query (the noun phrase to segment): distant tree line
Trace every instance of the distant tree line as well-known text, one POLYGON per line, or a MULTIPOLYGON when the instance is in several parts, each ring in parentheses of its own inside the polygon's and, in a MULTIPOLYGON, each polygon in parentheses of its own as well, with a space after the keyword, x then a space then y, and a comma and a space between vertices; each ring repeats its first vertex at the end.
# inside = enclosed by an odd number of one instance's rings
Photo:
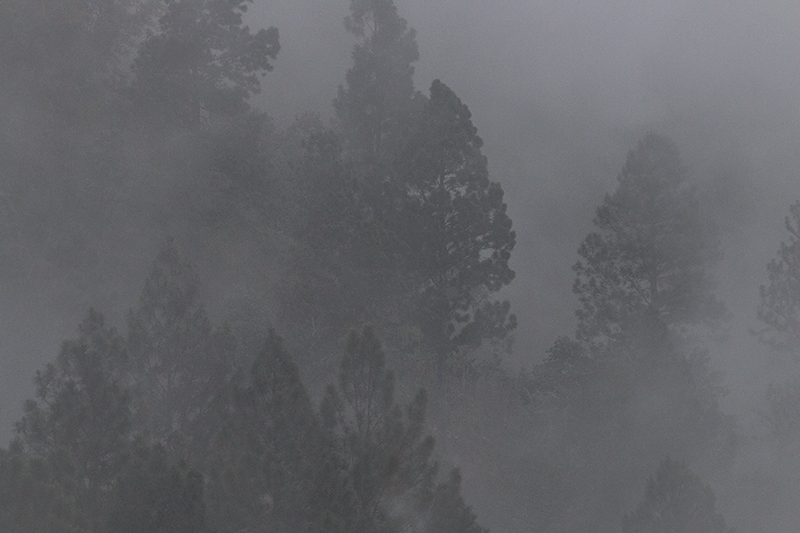
MULTIPOLYGON (((716 509, 712 491, 690 468, 712 475, 729 470, 738 446, 736 423, 719 406, 725 388, 708 363, 708 343, 728 318, 712 275, 720 256, 718 237, 672 139, 646 134, 627 156, 615 187, 597 208, 593 231, 580 244, 574 269, 578 324, 574 334, 557 339, 541 361, 518 373, 503 365, 518 321, 500 294, 515 278, 509 263, 516 240, 500 184, 493 180, 468 106, 440 79, 422 93, 413 83, 417 36, 391 0, 351 0, 345 27, 355 40, 351 66, 333 101, 334 120, 329 126, 311 112, 281 131, 249 101, 280 55, 278 29, 251 30, 243 22, 248 0, 73 0, 57 3, 13 0, 0 4, 0 109, 18 135, 0 143, 0 263, 3 280, 29 291, 46 291, 67 309, 112 306, 111 290, 157 256, 122 330, 93 309, 35 379, 36 395, 26 403, 12 443, 0 453, 0 530, 35 532, 370 531, 484 532, 466 498, 500 531, 731 531, 716 509), (223 294, 209 310, 207 294, 223 294), (460 464, 443 475, 438 465, 460 464)), ((765 343, 795 356, 800 335, 799 206, 785 222, 791 236, 770 264, 758 311, 765 343)), ((791 442, 800 427, 799 386, 790 383, 772 388, 768 419, 777 434, 791 442)))

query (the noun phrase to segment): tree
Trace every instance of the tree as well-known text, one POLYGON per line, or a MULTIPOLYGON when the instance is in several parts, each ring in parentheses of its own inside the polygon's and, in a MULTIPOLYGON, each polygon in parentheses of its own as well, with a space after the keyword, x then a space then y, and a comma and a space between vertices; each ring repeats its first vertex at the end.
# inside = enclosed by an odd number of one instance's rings
POLYGON ((576 278, 574 290, 581 301, 579 337, 587 341, 613 340, 630 334, 635 330, 661 324, 671 330, 700 325, 717 325, 725 316, 725 311, 714 292, 714 283, 708 270, 719 257, 717 242, 713 228, 701 217, 696 192, 686 181, 686 173, 675 145, 670 139, 650 133, 629 154, 619 177, 616 192, 608 195, 598 209, 594 224, 601 231, 589 234, 579 248, 581 259, 574 267, 576 278))
POLYGON ((213 328, 199 300, 199 281, 191 266, 179 253, 171 239, 159 251, 135 308, 128 313, 128 343, 130 357, 127 367, 129 381, 133 391, 137 427, 158 441, 185 452, 187 446, 199 451, 208 440, 219 420, 228 379, 233 371, 235 340, 227 327, 213 328))
POLYGON ((321 407, 325 425, 339 435, 341 451, 356 500, 357 510, 355 531, 403 531, 416 525, 422 531, 483 531, 475 522, 475 516, 460 496, 460 476, 455 470, 448 481, 437 485, 435 481, 438 466, 430 460, 434 447, 434 439, 425 433, 425 414, 427 399, 424 389, 420 390, 404 411, 394 400, 394 374, 386 369, 383 350, 373 328, 366 326, 359 332, 351 331, 341 364, 338 389, 330 386, 321 407))
POLYGON ((203 478, 197 471, 191 470, 183 463, 174 464, 163 447, 138 442, 129 453, 108 505, 106 532, 111 533, 204 533, 209 531, 205 524, 205 508, 203 500, 203 478))
POLYGON ((130 396, 118 378, 118 370, 126 356, 124 341, 115 329, 106 326, 103 316, 91 309, 86 318, 78 328, 79 338, 64 342, 55 362, 47 365, 44 370, 36 373, 36 399, 25 402, 23 418, 16 424, 19 444, 26 453, 47 462, 68 498, 74 498, 82 525, 91 528, 102 515, 102 510, 121 467, 125 451, 131 440, 130 396))
POLYGON ((346 74, 347 88, 340 86, 334 104, 337 119, 342 131, 347 150, 357 159, 364 162, 372 172, 378 172, 381 165, 388 162, 389 156, 398 145, 408 121, 415 94, 413 82, 414 64, 419 57, 415 30, 408 28, 407 21, 399 16, 393 0, 350 0, 350 14, 345 20, 345 26, 348 32, 359 39, 353 50, 353 65, 346 74))
POLYGON ((267 528, 271 531, 285 532, 318 531, 350 531, 353 508, 333 439, 323 429, 299 376, 299 372, 279 337, 271 330, 261 350, 253 362, 247 383, 236 391, 229 419, 215 440, 215 454, 209 459, 209 499, 212 523, 221 531, 252 531, 267 528))
POLYGON ((65 493, 62 486, 47 462, 41 459, 27 457, 17 445, 12 445, 10 450, 0 450, 0 530, 9 533, 86 533, 78 527, 74 502, 65 493))
POLYGON ((491 296, 514 279, 514 272, 508 264, 516 240, 511 221, 507 214, 501 186, 489 179, 487 159, 481 152, 483 142, 471 120, 470 111, 449 87, 435 79, 417 125, 397 164, 396 190, 399 197, 390 224, 402 242, 407 267, 417 284, 415 290, 419 295, 415 319, 436 358, 437 373, 441 378, 445 375, 447 360, 458 348, 478 348, 485 339, 503 339, 517 325, 508 303, 492 301, 491 296))
POLYGON ((358 503, 358 527, 360 531, 396 527, 398 520, 408 521, 409 516, 397 516, 395 509, 417 509, 419 495, 429 489, 436 472, 436 466, 429 461, 434 445, 433 437, 423 435, 425 410, 427 399, 424 390, 420 390, 405 413, 394 400, 394 374, 386 369, 383 350, 373 328, 365 327, 362 332, 351 332, 341 363, 338 390, 331 386, 326 395, 322 409, 327 426, 338 431, 341 436, 342 450, 358 503))
POLYGON ((446 481, 439 484, 434 492, 429 521, 423 530, 426 533, 445 533, 452 532, 475 533, 488 533, 487 529, 483 528, 477 524, 475 515, 465 503, 460 493, 461 477, 458 470, 453 470, 446 481))
POLYGON ((760 340, 777 350, 789 354, 795 359, 800 359, 800 202, 796 202, 790 208, 790 215, 785 218, 785 226, 789 234, 788 240, 781 243, 777 255, 767 266, 768 284, 760 286, 760 304, 758 308, 758 318, 766 327, 756 332, 760 340))
POLYGON ((183 127, 196 128, 214 116, 233 116, 248 112, 247 98, 260 90, 259 76, 273 69, 270 61, 275 59, 280 48, 278 30, 273 27, 253 33, 243 22, 243 16, 251 0, 168 0, 154 32, 142 44, 134 64, 135 79, 132 86, 134 104, 139 111, 183 127))
POLYGON ((625 516, 623 520, 623 533, 736 533, 727 526, 723 517, 715 509, 715 497, 711 488, 689 469, 686 464, 666 457, 659 465, 654 476, 649 478, 644 498, 635 511, 625 516))
POLYGON ((10 0, 0 3, 0 114, 9 118, 8 128, 18 134, 4 136, 0 145, 0 172, 3 176, 0 207, 4 247, 0 256, 4 279, 12 278, 15 288, 27 282, 24 292, 39 290, 68 309, 61 312, 83 313, 94 295, 107 295, 113 291, 100 280, 110 250, 118 250, 119 233, 109 237, 113 230, 133 226, 128 221, 120 222, 120 191, 128 189, 127 170, 119 156, 131 146, 122 140, 123 88, 129 74, 134 46, 141 40, 152 17, 155 0, 66 0, 55 3, 44 0, 10 0))
POLYGON ((416 343, 431 360, 440 385, 445 380, 454 355, 475 349, 487 340, 502 340, 517 325, 508 303, 493 300, 494 294, 513 280, 514 274, 508 264, 516 239, 499 184, 489 179, 487 159, 481 152, 483 142, 471 120, 470 111, 450 88, 439 80, 433 81, 429 97, 413 89, 413 65, 419 56, 414 34, 391 0, 353 0, 345 27, 360 39, 353 51, 353 65, 334 102, 345 160, 355 188, 349 212, 355 214, 341 233, 357 247, 334 249, 328 259, 344 263, 344 274, 333 281, 351 286, 357 283, 341 282, 348 277, 362 280, 369 289, 359 296, 367 313, 360 321, 370 321, 385 334, 416 343), (412 333, 398 331, 397 323, 411 324, 416 331, 412 333))
MULTIPOLYGON (((760 303, 757 310, 757 316, 764 326, 754 332, 759 341, 779 352, 787 355, 795 361, 800 360, 800 202, 795 202, 790 208, 790 214, 785 219, 785 226, 789 234, 788 239, 781 243, 776 256, 767 264, 768 284, 760 286, 760 303)), ((774 435, 784 442, 795 441, 800 424, 800 380, 795 376, 782 383, 770 385, 767 394, 767 407, 766 420, 774 435)))
POLYGON ((609 527, 619 516, 632 480, 646 463, 666 454, 677 454, 721 468, 729 466, 736 443, 734 421, 720 409, 719 400, 724 393, 718 374, 709 370, 706 353, 691 334, 717 326, 727 314, 715 294, 711 268, 718 255, 713 227, 700 216, 696 190, 689 185, 677 149, 669 139, 650 133, 630 152, 619 176, 617 189, 598 207, 594 225, 600 230, 589 234, 579 248, 574 289, 580 301, 576 339, 560 338, 536 371, 534 386, 543 410, 551 409, 546 422, 550 429, 559 428, 553 442, 570 458, 562 474, 568 479, 581 479, 581 487, 591 486, 605 498, 587 499, 577 492, 568 496, 571 527, 609 527))
POLYGON ((292 143, 297 151, 291 163, 292 179, 291 195, 293 220, 290 225, 290 234, 294 239, 295 247, 281 292, 281 326, 290 332, 294 345, 302 348, 299 357, 314 357, 313 361, 302 360, 304 370, 312 383, 326 380, 338 368, 343 333, 368 321, 376 322, 383 331, 407 318, 412 285, 401 269, 403 258, 385 223, 369 214, 372 210, 364 192, 364 185, 355 178, 353 164, 345 159, 342 153, 341 141, 333 131, 323 127, 317 119, 306 120, 294 126, 292 143))

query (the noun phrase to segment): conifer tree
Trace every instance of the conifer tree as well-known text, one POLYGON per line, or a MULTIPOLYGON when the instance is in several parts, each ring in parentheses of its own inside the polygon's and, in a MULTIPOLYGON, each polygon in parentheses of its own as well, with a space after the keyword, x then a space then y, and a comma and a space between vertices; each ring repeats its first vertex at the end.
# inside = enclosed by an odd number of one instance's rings
MULTIPOLYGON (((337 119, 342 130, 346 150, 356 159, 365 162, 372 172, 381 172, 381 165, 388 163, 402 138, 410 116, 415 94, 413 80, 414 64, 419 58, 418 47, 415 39, 416 33, 399 14, 393 0, 350 0, 350 13, 345 20, 346 30, 359 39, 352 52, 353 64, 346 74, 346 87, 340 86, 334 104, 337 119)), ((380 180, 385 176, 377 175, 370 178, 380 180)))
POLYGON ((208 458, 206 469, 209 477, 208 492, 211 521, 219 531, 239 531, 263 528, 278 532, 351 531, 353 507, 334 441, 323 429, 300 378, 298 370, 285 348, 281 339, 273 332, 269 333, 262 349, 254 360, 246 383, 235 391, 229 417, 214 441, 215 453, 208 458))
POLYGON ((192 268, 170 240, 158 253, 137 304, 128 314, 128 337, 129 359, 127 367, 128 379, 132 388, 137 427, 158 441, 185 452, 191 447, 198 451, 209 440, 220 415, 227 381, 233 370, 235 340, 227 327, 213 328, 199 300, 199 282, 192 268))
POLYGON ((134 104, 138 112, 180 127, 197 128, 216 116, 222 117, 238 115, 248 112, 247 98, 260 90, 259 77, 273 69, 271 61, 275 59, 280 48, 278 30, 274 27, 253 32, 243 23, 243 16, 252 0, 175 0, 167 2, 157 24, 157 31, 150 34, 140 47, 134 66, 135 77, 131 89, 134 104))
POLYGON ((710 269, 719 257, 718 244, 713 226, 701 217, 696 190, 686 181, 686 172, 674 142, 664 137, 651 133, 644 137, 630 153, 618 178, 618 186, 614 193, 606 195, 594 221, 598 231, 589 234, 579 248, 581 259, 575 266, 576 278, 574 289, 581 302, 579 336, 588 341, 612 340, 661 324, 674 332, 683 327, 718 324, 725 316, 724 308, 717 298, 710 269))
POLYGON ((78 328, 79 334, 76 339, 65 341, 55 361, 36 373, 36 399, 25 402, 25 415, 16 425, 17 437, 22 450, 30 456, 42 460, 54 473, 63 495, 77 503, 77 525, 89 528, 98 527, 115 480, 121 469, 126 451, 132 439, 132 429, 129 393, 118 380, 119 369, 126 356, 124 340, 114 329, 107 326, 102 315, 92 310, 78 328))
POLYGON ((346 472, 355 496, 357 513, 355 530, 364 532, 401 531, 415 528, 427 532, 461 531, 478 533, 484 530, 475 523, 475 516, 460 496, 460 477, 456 469, 447 481, 436 484, 437 464, 431 459, 435 440, 425 433, 426 392, 422 388, 404 410, 394 399, 394 374, 386 368, 383 350, 373 328, 366 325, 361 331, 351 331, 341 364, 338 388, 330 386, 322 405, 322 413, 326 426, 338 435, 346 472))
POLYGON ((635 511, 625 516, 623 520, 623 533, 687 533, 691 532, 714 533, 736 533, 727 526, 723 517, 715 508, 715 497, 711 488, 689 469, 685 463, 666 457, 658 466, 655 475, 648 480, 647 487, 644 498, 635 511))
POLYGON ((777 350, 788 354, 795 359, 800 359, 800 202, 795 202, 790 209, 790 215, 785 218, 785 227, 789 234, 787 240, 781 243, 776 257, 767 264, 768 284, 760 286, 760 304, 758 308, 758 318, 766 326, 757 332, 759 339, 777 350))

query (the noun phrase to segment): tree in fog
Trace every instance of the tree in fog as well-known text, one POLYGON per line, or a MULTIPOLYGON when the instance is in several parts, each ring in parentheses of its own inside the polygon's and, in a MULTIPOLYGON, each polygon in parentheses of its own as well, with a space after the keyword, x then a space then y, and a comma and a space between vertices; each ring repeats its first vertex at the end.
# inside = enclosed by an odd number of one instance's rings
MULTIPOLYGON (((757 309, 757 316, 764 326, 754 332, 759 340, 773 349, 796 360, 800 359, 800 202, 795 202, 790 208, 790 215, 785 218, 785 226, 788 233, 788 239, 782 242, 775 257, 767 264, 768 284, 760 286, 760 303, 757 309)), ((800 381, 795 376, 781 383, 771 384, 767 392, 767 408, 765 414, 765 420, 775 436, 784 442, 794 441, 800 428, 800 381)))
POLYGON ((0 450, 0 519, 0 530, 9 533, 81 533, 85 531, 78 527, 77 511, 74 500, 64 492, 62 483, 54 469, 48 468, 49 462, 41 458, 32 458, 26 455, 16 442, 9 450, 0 450))
POLYGON ((180 0, 167 2, 157 24, 157 28, 141 46, 134 64, 135 79, 132 88, 134 102, 141 112, 185 126, 198 126, 216 116, 229 116, 239 114, 248 110, 246 99, 260 89, 259 77, 272 69, 272 62, 280 49, 277 28, 262 29, 254 33, 244 24, 242 18, 252 0, 180 0))
POLYGON ((323 428, 299 375, 298 369, 278 336, 271 331, 254 361, 245 382, 235 391, 228 420, 223 423, 213 443, 214 453, 209 456, 206 464, 210 520, 218 531, 252 531, 262 528, 280 532, 323 531, 352 531, 354 506, 334 441, 323 428))
POLYGON ((416 92, 413 83, 414 64, 419 58, 416 33, 399 14, 393 0, 350 0, 350 13, 345 20, 346 29, 359 40, 352 52, 353 65, 346 74, 346 86, 340 86, 334 104, 337 119, 345 140, 346 149, 359 159, 364 161, 372 171, 381 172, 382 166, 390 162, 408 127, 416 92))
POLYGON ((696 190, 686 181, 686 172, 674 143, 666 138, 652 133, 645 136, 629 154, 619 177, 616 192, 606 195, 602 205, 598 207, 594 223, 599 231, 589 234, 579 248, 581 259, 575 266, 576 278, 574 289, 581 302, 579 336, 587 340, 615 339, 656 322, 672 330, 700 325, 715 325, 725 317, 725 310, 717 298, 710 269, 719 257, 717 238, 712 227, 701 216, 696 190))
POLYGON ((460 477, 455 470, 448 481, 436 484, 437 464, 430 459, 435 445, 433 438, 425 433, 425 414, 427 398, 423 388, 403 410, 394 398, 394 374, 386 369, 384 353, 373 328, 366 327, 359 332, 351 331, 341 364, 338 388, 331 385, 323 402, 322 413, 325 424, 339 436, 342 456, 357 503, 356 531, 401 531, 411 528, 430 533, 456 530, 478 533, 484 530, 475 523, 475 516, 460 496, 460 477))
POLYGON ((138 429, 147 433, 153 438, 170 446, 202 446, 209 438, 219 420, 227 381, 233 370, 235 340, 227 327, 214 329, 200 302, 200 284, 191 266, 181 255, 171 239, 159 252, 146 280, 137 306, 128 313, 128 345, 127 378, 134 394, 133 403, 138 429))
POLYGON ((516 326, 516 319, 509 312, 509 303, 494 301, 492 296, 515 278, 508 264, 516 237, 506 210, 501 185, 489 179, 487 159, 481 152, 483 142, 471 120, 470 111, 449 87, 436 79, 432 84, 417 124, 400 157, 394 189, 397 193, 396 212, 391 214, 411 274, 418 284, 415 320, 436 359, 436 370, 441 379, 445 374, 448 358, 460 348, 478 348, 485 339, 503 338, 516 326))
POLYGON ((130 412, 130 395, 118 378, 118 369, 126 355, 124 340, 115 330, 106 325, 102 315, 91 310, 79 327, 79 334, 76 339, 65 341, 55 361, 36 373, 36 399, 25 402, 24 415, 16 427, 19 443, 24 451, 32 457, 40 459, 55 473, 61 492, 76 502, 79 522, 83 527, 95 527, 102 518, 103 510, 115 481, 121 470, 127 448, 132 438, 132 424, 130 412))
POLYGON ((105 528, 101 530, 110 533, 211 533, 206 526, 205 513, 203 479, 200 473, 187 467, 183 461, 176 463, 160 445, 152 446, 140 442, 135 444, 129 452, 106 509, 107 516, 105 528))
POLYGON ((800 358, 800 202, 795 202, 790 209, 790 215, 785 218, 785 227, 789 234, 788 239, 782 242, 775 258, 767 265, 768 283, 760 287, 760 303, 758 309, 758 318, 766 326, 758 332, 759 339, 775 349, 788 354, 796 359, 800 358))
MULTIPOLYGON (((317 186, 330 192, 333 183, 346 184, 310 210, 309 220, 318 220, 318 212, 328 217, 326 228, 338 228, 338 234, 318 248, 303 244, 313 255, 307 263, 319 271, 335 264, 336 271, 327 271, 327 287, 316 285, 316 292, 339 294, 339 305, 323 311, 335 321, 344 316, 352 316, 351 328, 367 321, 401 341, 414 338, 428 360, 423 363, 442 381, 454 356, 480 346, 484 340, 502 339, 517 325, 507 302, 495 301, 495 294, 513 280, 514 273, 507 264, 516 241, 500 185, 489 178, 488 164, 469 109, 448 86, 436 79, 427 96, 413 89, 413 63, 418 57, 415 35, 390 0, 352 0, 346 28, 359 39, 353 50, 353 65, 334 102, 340 142, 338 151, 325 151, 330 165, 312 167, 320 178, 317 186), (346 289, 363 285, 352 307, 346 289)), ((301 236, 302 242, 320 232, 313 229, 301 236)), ((317 159, 323 154, 317 151, 306 156, 317 159)), ((327 142, 327 148, 337 147, 336 142, 327 142)))
POLYGON ((644 498, 634 511, 623 518, 623 533, 736 533, 727 526, 724 519, 715 506, 715 497, 712 489, 690 470, 685 463, 673 460, 667 457, 658 466, 655 475, 648 480, 644 498))
POLYGON ((651 133, 645 136, 628 155, 614 192, 607 195, 597 210, 595 225, 598 231, 589 234, 579 248, 574 289, 580 301, 576 339, 562 338, 552 347, 545 362, 536 369, 533 387, 543 402, 554 408, 560 429, 553 446, 571 450, 576 458, 563 464, 565 480, 577 477, 607 496, 601 499, 586 499, 576 492, 565 501, 573 528, 596 524, 609 524, 616 519, 633 481, 638 479, 644 463, 664 454, 676 454, 722 467, 729 465, 736 442, 733 420, 722 412, 718 401, 724 392, 718 375, 708 368, 707 353, 696 341, 695 333, 717 327, 727 314, 716 295, 711 269, 719 256, 714 228, 701 217, 696 190, 689 184, 675 144, 668 139, 651 133))

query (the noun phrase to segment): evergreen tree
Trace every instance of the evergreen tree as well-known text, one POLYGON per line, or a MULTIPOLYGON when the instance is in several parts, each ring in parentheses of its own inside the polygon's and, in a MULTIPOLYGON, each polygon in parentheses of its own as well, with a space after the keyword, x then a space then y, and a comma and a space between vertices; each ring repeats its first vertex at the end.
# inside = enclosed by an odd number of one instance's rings
POLYGON ((109 502, 107 523, 105 531, 109 533, 205 533, 210 531, 205 524, 205 509, 203 499, 203 478, 198 472, 188 469, 183 463, 173 464, 162 446, 149 446, 139 441, 128 455, 109 502))
MULTIPOLYGON (((785 218, 785 227, 789 234, 788 239, 781 243, 776 256, 767 264, 768 284, 760 286, 760 303, 757 310, 758 319, 763 323, 763 327, 755 331, 757 338, 763 343, 796 361, 800 359, 800 202, 796 202, 790 208, 790 215, 785 218)), ((795 440, 800 429, 800 379, 795 375, 782 383, 772 384, 767 391, 767 408, 765 419, 773 434, 786 444, 795 440)))
POLYGON ((9 450, 0 450, 0 530, 9 533, 85 533, 85 530, 77 526, 77 511, 73 502, 64 492, 63 487, 46 461, 40 458, 28 458, 16 444, 9 450))
POLYGON ((654 477, 649 478, 644 499, 634 511, 623 518, 623 533, 736 533, 727 526, 723 517, 715 509, 715 497, 711 488, 689 469, 685 463, 673 460, 667 457, 659 464, 654 477))
POLYGON ((23 418, 16 425, 19 443, 23 450, 32 457, 42 459, 52 468, 64 494, 76 502, 80 526, 91 528, 97 527, 115 480, 120 471, 125 452, 131 440, 130 396, 117 377, 119 368, 126 355, 124 340, 114 329, 107 326, 99 313, 91 310, 80 326, 78 338, 64 342, 55 362, 48 365, 36 374, 36 399, 27 401, 23 418))
POLYGON ((795 202, 790 209, 790 215, 785 218, 785 226, 789 234, 788 239, 781 243, 777 255, 767 266, 768 284, 760 287, 760 304, 758 308, 758 318, 766 327, 757 332, 759 339, 777 350, 789 354, 796 359, 800 358, 800 202, 795 202))
POLYGON ((247 384, 236 392, 229 419, 214 442, 215 453, 208 461, 210 516, 218 531, 246 531, 265 530, 281 532, 350 531, 352 503, 333 441, 324 431, 301 382, 298 370, 283 346, 282 340, 271 331, 263 347, 253 363, 247 384))
MULTIPOLYGON (((433 82, 429 97, 413 89, 413 64, 418 55, 414 32, 399 15, 392 0, 353 0, 345 26, 360 39, 353 51, 353 65, 334 103, 343 150, 334 142, 326 143, 328 163, 315 186, 327 191, 334 182, 346 185, 310 210, 308 220, 327 222, 315 227, 324 229, 328 241, 320 246, 303 245, 301 250, 324 250, 310 261, 300 261, 323 273, 322 283, 314 283, 314 295, 331 295, 332 307, 323 309, 327 316, 313 325, 345 322, 347 329, 369 320, 388 338, 390 353, 420 351, 425 375, 437 375, 440 386, 451 369, 454 356, 475 349, 487 340, 502 340, 517 325, 507 302, 494 301, 494 294, 513 280, 514 274, 508 264, 516 239, 499 184, 490 180, 486 158, 481 151, 483 142, 471 120, 470 111, 450 88, 438 80, 433 82)), ((321 234, 317 228, 302 234, 301 240, 321 234)))
POLYGON ((404 150, 397 172, 398 201, 390 225, 402 242, 407 267, 418 284, 415 289, 420 295, 415 319, 436 359, 437 374, 444 377, 448 357, 461 348, 477 348, 485 339, 503 339, 517 325, 508 303, 493 301, 490 297, 513 280, 514 272, 508 264, 515 242, 515 232, 511 230, 512 222, 507 215, 501 186, 489 179, 487 160, 481 151, 483 142, 471 120, 470 111, 449 87, 436 79, 432 84, 417 126, 404 150))
POLYGON ((675 331, 683 327, 718 324, 725 316, 724 308, 717 298, 709 269, 719 257, 718 246, 713 227, 701 217, 696 192, 686 181, 686 173, 675 145, 671 140, 652 133, 645 136, 629 154, 619 177, 616 192, 608 195, 597 211, 595 223, 599 231, 588 235, 578 250, 582 260, 575 265, 576 278, 574 289, 581 301, 579 337, 588 341, 600 341, 620 338, 657 323, 675 331))
POLYGON ((138 306, 128 313, 128 343, 129 350, 128 377, 133 391, 137 428, 176 451, 200 453, 220 421, 228 379, 233 371, 235 341, 227 326, 214 330, 199 300, 199 281, 191 266, 180 255, 171 239, 158 253, 140 296, 138 306))
POLYGON ((138 112, 184 127, 195 128, 216 116, 226 117, 241 114, 249 109, 245 100, 260 89, 259 76, 273 69, 270 61, 275 59, 280 49, 277 28, 262 29, 253 34, 243 22, 243 16, 252 0, 168 0, 157 24, 157 28, 140 47, 134 66, 135 79, 132 86, 133 100, 138 112))
MULTIPOLYGON (((352 52, 353 64, 346 74, 346 87, 340 86, 334 104, 337 119, 342 131, 347 150, 355 159, 365 162, 370 172, 381 172, 381 166, 389 162, 392 154, 397 148, 407 126, 415 95, 413 80, 414 64, 419 57, 415 31, 409 28, 406 20, 399 16, 393 0, 350 0, 350 14, 345 20, 345 29, 359 40, 352 52)), ((384 176, 376 175, 372 179, 383 179, 384 176)))
POLYGON ((404 411, 394 400, 394 375, 385 366, 383 350, 373 328, 366 326, 361 332, 351 331, 341 364, 339 386, 329 388, 322 406, 323 421, 339 435, 341 451, 357 503, 356 532, 401 531, 416 527, 423 531, 442 531, 457 524, 464 531, 483 531, 475 523, 475 516, 459 495, 460 479, 456 470, 447 482, 435 485, 437 466, 431 459, 434 446, 434 439, 425 433, 425 414, 427 399, 424 389, 420 390, 404 411))
POLYGON ((723 393, 719 376, 708 368, 706 352, 692 340, 691 333, 720 324, 726 313, 716 296, 710 270, 718 255, 713 229, 700 216, 696 192, 687 182, 678 152, 671 140, 649 133, 628 156, 615 189, 598 209, 595 224, 600 231, 588 235, 580 247, 574 289, 580 300, 576 340, 560 338, 534 376, 540 399, 555 410, 547 424, 560 428, 555 444, 571 450, 574 458, 563 466, 566 479, 583 479, 583 484, 609 496, 597 500, 584 499, 579 493, 566 497, 572 528, 615 522, 633 478, 639 475, 644 462, 669 453, 700 460, 716 467, 728 466, 735 443, 734 421, 720 410, 719 400, 723 393))

